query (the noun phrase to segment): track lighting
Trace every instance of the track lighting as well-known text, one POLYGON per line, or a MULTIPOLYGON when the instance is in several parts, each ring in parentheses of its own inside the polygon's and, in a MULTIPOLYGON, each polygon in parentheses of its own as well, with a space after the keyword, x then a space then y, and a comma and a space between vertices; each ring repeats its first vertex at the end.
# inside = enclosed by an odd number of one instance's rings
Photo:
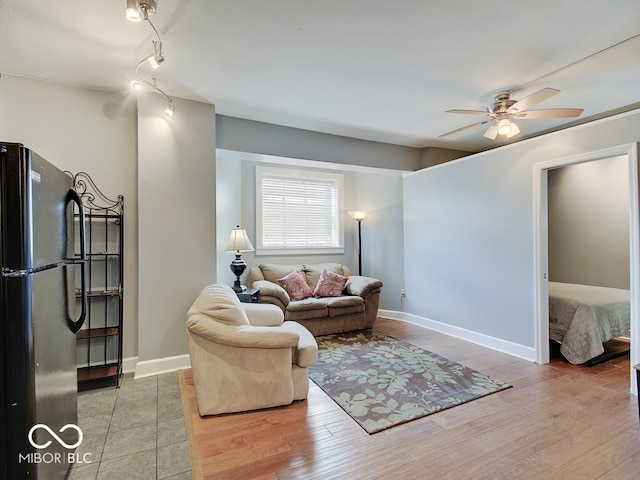
POLYGON ((131 21, 139 22, 141 19, 141 12, 145 21, 147 21, 152 28, 155 34, 157 40, 153 41, 154 53, 146 58, 137 65, 136 72, 140 68, 140 64, 145 61, 149 62, 153 69, 157 69, 164 60, 164 57, 162 53, 162 42, 159 33, 149 18, 149 15, 155 14, 157 9, 157 4, 156 0, 127 0, 126 13, 126 18, 131 21))
POLYGON ((131 84, 132 89, 136 91, 140 91, 144 84, 151 88, 154 92, 158 93, 164 97, 168 102, 164 112, 167 116, 172 117, 175 111, 175 107, 172 102, 172 98, 165 92, 157 86, 157 80, 154 76, 151 82, 144 81, 134 80, 131 84))
POLYGON ((157 4, 156 0, 127 0, 126 9, 126 18, 131 21, 138 22, 143 18, 147 21, 154 31, 157 40, 153 41, 153 53, 142 60, 137 64, 135 71, 135 79, 129 84, 134 91, 139 91, 146 85, 152 88, 154 92, 159 93, 167 99, 168 104, 164 111, 170 118, 176 110, 171 98, 157 86, 157 80, 154 76, 151 82, 139 79, 139 72, 141 67, 147 63, 155 70, 165 61, 162 51, 162 42, 159 33, 149 18, 149 16, 155 14, 157 9, 157 4))

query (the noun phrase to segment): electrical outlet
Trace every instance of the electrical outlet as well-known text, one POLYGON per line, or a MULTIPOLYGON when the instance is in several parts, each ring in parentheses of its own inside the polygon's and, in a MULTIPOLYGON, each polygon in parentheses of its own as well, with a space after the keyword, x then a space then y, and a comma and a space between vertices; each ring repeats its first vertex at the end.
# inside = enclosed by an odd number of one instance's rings
POLYGON ((401 297, 406 297, 406 291, 405 289, 401 289, 401 297))

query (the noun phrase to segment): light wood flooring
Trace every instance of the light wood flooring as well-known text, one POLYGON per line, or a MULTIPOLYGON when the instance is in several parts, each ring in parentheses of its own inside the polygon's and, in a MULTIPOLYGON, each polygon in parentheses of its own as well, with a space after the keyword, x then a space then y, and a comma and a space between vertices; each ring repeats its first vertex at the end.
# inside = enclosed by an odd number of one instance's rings
POLYGON ((571 365, 559 359, 545 366, 532 363, 397 320, 377 319, 376 326, 379 330, 512 384, 512 388, 369 436, 312 381, 307 400, 284 407, 246 413, 199 418, 189 370, 184 377, 187 393, 182 400, 191 413, 185 415, 186 430, 191 430, 190 448, 200 460, 191 459, 194 478, 229 479, 419 479, 606 479, 619 480, 640 478, 640 438, 637 400, 629 391, 629 357, 624 357, 590 368, 571 365))

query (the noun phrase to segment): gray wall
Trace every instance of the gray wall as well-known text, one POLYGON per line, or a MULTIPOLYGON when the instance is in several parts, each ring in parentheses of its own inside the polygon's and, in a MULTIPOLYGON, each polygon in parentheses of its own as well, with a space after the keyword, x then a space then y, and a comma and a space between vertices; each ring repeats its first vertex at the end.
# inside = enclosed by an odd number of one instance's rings
POLYGON ((615 157, 556 169, 548 171, 549 277, 551 281, 613 287, 628 289, 630 284, 629 225, 629 184, 628 163, 626 157, 615 157))
POLYGON ((404 186, 404 237, 405 279, 407 291, 407 312, 416 315, 534 349, 536 326, 534 286, 534 164, 546 161, 634 142, 640 141, 640 111, 630 113, 506 146, 426 169, 406 176, 404 186))
POLYGON ((174 99, 176 111, 170 121, 161 114, 166 103, 159 95, 140 97, 138 118, 138 149, 139 241, 139 361, 145 361, 187 354, 185 329, 186 313, 201 289, 215 281, 216 262, 215 253, 215 114, 214 106, 187 100, 174 99))
POLYGON ((135 98, 118 93, 107 93, 5 75, 0 78, 0 138, 4 141, 19 142, 34 150, 59 168, 73 172, 85 171, 91 176, 101 190, 111 199, 122 193, 125 198, 125 223, 124 228, 125 272, 123 349, 125 357, 136 357, 138 348, 137 293, 138 278, 137 259, 138 248, 137 205, 137 124, 135 98))
POLYGON ((184 313, 201 288, 215 279, 215 112, 213 106, 174 98, 176 112, 170 124, 163 119, 164 102, 157 94, 141 98, 138 112, 137 97, 124 93, 108 93, 3 75, 0 79, 0 136, 3 141, 22 142, 63 170, 88 172, 106 195, 112 197, 123 194, 125 198, 125 230, 124 355, 133 368, 137 356, 146 361, 187 353, 184 329, 184 313))
MULTIPOLYGON (((369 214, 362 224, 363 275, 381 279, 384 283, 381 298, 381 309, 399 309, 399 291, 403 286, 402 234, 402 178, 400 172, 369 168, 350 168, 345 165, 333 165, 326 162, 315 162, 287 159, 287 164, 294 168, 318 171, 343 172, 345 181, 345 208, 343 212, 345 253, 328 255, 257 255, 253 252, 244 252, 243 257, 249 267, 265 263, 292 264, 334 262, 346 264, 356 275, 358 266, 357 249, 357 222, 347 215, 347 210, 365 210, 369 214)), ((217 159, 217 206, 218 282, 231 284, 234 278, 229 268, 233 255, 223 251, 232 228, 239 224, 245 228, 251 240, 255 241, 255 218, 256 196, 255 169, 257 165, 268 165, 278 161, 279 157, 271 157, 269 162, 255 160, 266 157, 243 153, 219 151, 217 159)), ((246 273, 242 281, 246 283, 246 273)))
POLYGON ((236 151, 311 160, 341 164, 366 166, 411 171, 421 168, 421 149, 320 133, 237 118, 217 115, 216 123, 218 143, 217 148, 236 151))

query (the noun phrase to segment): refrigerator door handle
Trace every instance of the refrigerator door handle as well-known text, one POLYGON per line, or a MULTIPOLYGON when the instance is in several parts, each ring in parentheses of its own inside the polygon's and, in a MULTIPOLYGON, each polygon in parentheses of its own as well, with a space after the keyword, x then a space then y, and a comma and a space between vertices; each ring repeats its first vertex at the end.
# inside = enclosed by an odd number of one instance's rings
POLYGON ((78 332, 84 323, 87 313, 87 259, 85 239, 85 215, 83 203, 78 193, 74 190, 70 189, 67 194, 66 199, 66 205, 72 202, 77 205, 79 212, 80 255, 80 257, 72 259, 69 263, 80 264, 81 268, 81 312, 79 318, 74 321, 67 312, 67 322, 70 329, 74 334, 78 332))

